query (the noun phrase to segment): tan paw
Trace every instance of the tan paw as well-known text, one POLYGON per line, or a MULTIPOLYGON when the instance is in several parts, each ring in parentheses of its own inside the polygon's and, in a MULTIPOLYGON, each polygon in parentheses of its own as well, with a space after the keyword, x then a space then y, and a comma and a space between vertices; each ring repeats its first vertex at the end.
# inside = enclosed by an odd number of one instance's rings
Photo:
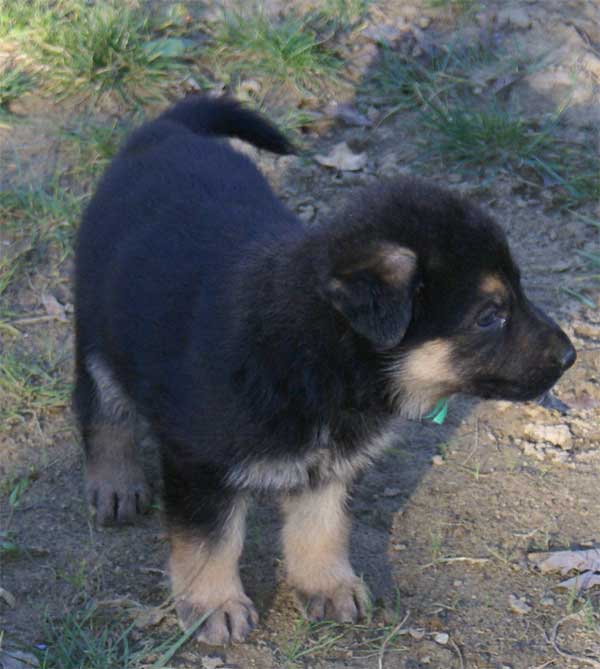
MULTIPOLYGON (((234 598, 230 599, 213 609, 194 636, 198 641, 212 645, 227 645, 231 643, 243 642, 258 622, 258 614, 251 600, 243 593, 234 598)), ((180 599, 176 605, 180 623, 184 630, 189 630, 201 617, 207 613, 207 608, 195 605, 184 599, 180 599)))
POLYGON ((151 491, 141 467, 129 465, 125 467, 97 468, 89 469, 86 476, 86 490, 88 502, 94 511, 97 523, 103 525, 126 524, 133 523, 141 515, 147 512, 151 501, 151 491))
POLYGON ((370 598, 368 590, 362 581, 357 578, 351 582, 343 583, 327 593, 299 594, 300 599, 304 613, 309 620, 333 620, 344 623, 355 623, 361 618, 365 617, 370 605, 370 598))

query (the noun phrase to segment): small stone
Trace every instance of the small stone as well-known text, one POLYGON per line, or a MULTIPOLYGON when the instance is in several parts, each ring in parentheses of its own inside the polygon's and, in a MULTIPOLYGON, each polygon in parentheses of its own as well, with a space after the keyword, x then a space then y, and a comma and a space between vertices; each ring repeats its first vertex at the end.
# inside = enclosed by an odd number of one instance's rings
POLYGON ((386 44, 393 42, 400 37, 401 31, 395 26, 388 24, 379 24, 377 25, 373 25, 362 31, 362 36, 375 42, 386 44))
POLYGON ((433 638, 435 642, 439 644, 440 645, 445 645, 448 643, 449 639, 449 635, 446 633, 436 633, 433 638))
POLYGON ((431 22, 431 18, 427 16, 423 16, 419 18, 418 23, 419 27, 423 29, 426 29, 430 26, 431 22))
POLYGON ((384 497, 394 497, 402 494, 402 489, 396 488, 386 487, 382 493, 383 498, 384 497))
POLYGON ((314 218, 315 214, 315 207, 309 204, 307 204, 299 207, 298 211, 298 215, 301 220, 305 223, 310 222, 314 218))
POLYGON ((497 17, 499 26, 504 26, 511 25, 516 28, 523 29, 527 29, 531 27, 532 23, 530 16, 526 11, 520 8, 507 8, 499 12, 497 17))
POLYGON ((438 466, 442 465, 444 464, 444 460, 442 456, 438 454, 439 455, 434 455, 432 458, 432 464, 438 466))
POLYGON ((408 631, 409 635, 414 639, 418 641, 422 640, 425 636, 425 632, 423 629, 419 628, 414 628, 410 627, 408 631))
POLYGON ((524 426, 523 432, 526 437, 533 441, 544 442, 548 442, 565 450, 570 450, 572 447, 572 435, 567 425, 542 425, 531 423, 524 426))
POLYGON ((525 600, 520 598, 513 594, 509 595, 509 603, 511 610, 515 613, 519 615, 525 615, 531 612, 531 606, 525 602, 525 600))
POLYGON ((395 551, 403 551, 407 549, 407 545, 402 543, 394 543, 396 544, 392 544, 392 549, 395 551))
POLYGON ((217 656, 204 656, 201 658, 202 668, 205 669, 218 669, 224 666, 224 662, 222 658, 217 656))
POLYGON ((542 606, 547 607, 553 607, 555 604, 555 599, 550 596, 545 596, 541 598, 540 603, 542 606))

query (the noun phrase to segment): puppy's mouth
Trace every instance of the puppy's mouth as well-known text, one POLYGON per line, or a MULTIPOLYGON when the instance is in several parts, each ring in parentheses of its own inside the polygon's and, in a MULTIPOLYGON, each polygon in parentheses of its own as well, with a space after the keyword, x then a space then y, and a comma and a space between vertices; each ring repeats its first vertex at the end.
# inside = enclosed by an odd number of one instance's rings
POLYGON ((519 402, 537 400, 544 396, 558 380, 559 376, 555 378, 542 380, 527 384, 523 384, 518 382, 502 379, 483 379, 476 381, 472 390, 471 394, 475 395, 484 399, 500 399, 519 402))

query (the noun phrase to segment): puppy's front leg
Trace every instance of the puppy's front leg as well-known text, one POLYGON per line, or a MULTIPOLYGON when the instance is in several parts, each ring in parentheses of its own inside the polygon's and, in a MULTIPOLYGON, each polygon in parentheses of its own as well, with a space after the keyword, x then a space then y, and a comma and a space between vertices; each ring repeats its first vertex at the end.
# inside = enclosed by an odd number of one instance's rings
POLYGON ((223 645, 243 641, 258 621, 258 616, 253 604, 244 591, 239 575, 238 562, 242 551, 245 529, 246 499, 234 494, 221 484, 221 478, 209 467, 190 465, 181 468, 165 467, 165 506, 170 529, 171 552, 169 564, 173 595, 180 623, 187 630, 203 615, 209 614, 196 635, 197 640, 214 645, 223 645))
POLYGON ((285 518, 283 533, 284 553, 289 581, 297 590, 304 605, 307 616, 311 619, 331 618, 343 622, 354 622, 365 613, 369 603, 369 597, 366 587, 353 571, 348 557, 349 521, 346 509, 347 490, 345 484, 336 481, 288 496, 282 501, 285 518))

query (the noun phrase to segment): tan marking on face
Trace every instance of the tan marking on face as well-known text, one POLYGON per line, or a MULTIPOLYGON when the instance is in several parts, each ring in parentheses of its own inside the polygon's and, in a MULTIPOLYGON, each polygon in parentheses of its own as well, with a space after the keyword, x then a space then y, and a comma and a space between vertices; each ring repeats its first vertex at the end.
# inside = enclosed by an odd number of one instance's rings
POLYGON ((490 274, 485 276, 481 279, 479 288, 481 293, 487 295, 492 296, 496 295, 504 300, 508 295, 508 290, 504 281, 498 276, 494 274, 490 274))
POLYGON ((455 388, 460 387, 460 380, 458 372, 454 367, 452 360, 452 346, 449 341, 439 338, 427 342, 390 364, 390 371, 392 379, 391 397, 398 407, 402 415, 409 418, 418 418, 431 409, 435 402, 445 395, 456 392, 455 388))
POLYGON ((171 551, 169 564, 173 596, 176 600, 181 600, 200 610, 217 608, 227 601, 246 598, 239 575, 238 562, 242 551, 245 529, 246 501, 239 501, 225 524, 224 534, 216 544, 209 541, 194 533, 177 530, 171 532, 171 551))
POLYGON ((316 490, 307 490, 299 494, 287 496, 283 501, 283 509, 285 520, 283 531, 283 546, 288 578, 291 584, 305 594, 318 593, 332 593, 343 583, 349 583, 356 579, 348 557, 349 523, 346 507, 346 484, 335 481, 316 490))

